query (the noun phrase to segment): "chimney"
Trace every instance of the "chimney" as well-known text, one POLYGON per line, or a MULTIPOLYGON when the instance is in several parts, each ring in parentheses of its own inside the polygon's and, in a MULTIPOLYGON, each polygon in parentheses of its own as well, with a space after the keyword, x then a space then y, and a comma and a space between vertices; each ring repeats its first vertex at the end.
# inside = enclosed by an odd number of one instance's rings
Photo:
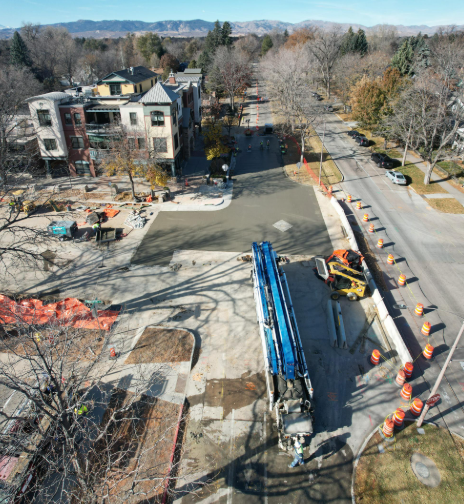
POLYGON ((134 69, 135 68, 131 67, 129 69, 131 75, 134 75, 134 69))
POLYGON ((169 84, 176 84, 176 79, 174 74, 171 68, 171 71, 169 75, 169 84))

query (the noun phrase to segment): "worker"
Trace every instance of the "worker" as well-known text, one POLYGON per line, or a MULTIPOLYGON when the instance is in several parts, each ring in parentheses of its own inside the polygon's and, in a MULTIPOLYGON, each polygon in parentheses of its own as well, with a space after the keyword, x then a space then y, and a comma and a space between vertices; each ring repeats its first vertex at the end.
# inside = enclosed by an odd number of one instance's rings
POLYGON ((95 234, 97 234, 97 232, 100 227, 100 226, 99 222, 95 222, 97 223, 93 224, 92 228, 95 234))
POLYGON ((266 143, 267 148, 269 151, 270 143, 269 138, 266 143))
POLYGON ((304 465, 303 452, 303 448, 301 444, 297 439, 294 444, 294 451, 295 455, 294 459, 290 465, 287 467, 292 468, 293 468, 297 465, 304 465))

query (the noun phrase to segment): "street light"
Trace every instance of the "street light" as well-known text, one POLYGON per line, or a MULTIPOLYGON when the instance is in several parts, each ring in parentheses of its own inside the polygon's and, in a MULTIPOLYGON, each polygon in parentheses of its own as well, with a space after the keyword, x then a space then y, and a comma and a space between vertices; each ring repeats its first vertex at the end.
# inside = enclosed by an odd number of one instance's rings
MULTIPOLYGON (((435 308, 435 309, 449 313, 459 317, 463 322, 460 330, 451 349, 438 377, 430 394, 427 400, 423 410, 417 422, 417 428, 421 427, 426 414, 430 407, 429 401, 436 393, 449 363, 458 344, 464 331, 464 319, 459 315, 455 313, 435 308)), ((406 305, 402 304, 393 304, 393 308, 400 309, 411 308, 406 305)))

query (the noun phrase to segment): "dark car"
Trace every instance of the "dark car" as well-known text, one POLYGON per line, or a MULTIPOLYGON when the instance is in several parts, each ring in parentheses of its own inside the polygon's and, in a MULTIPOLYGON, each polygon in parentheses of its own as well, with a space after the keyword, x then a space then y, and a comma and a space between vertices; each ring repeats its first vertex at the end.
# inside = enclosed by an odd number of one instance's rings
POLYGON ((353 138, 360 135, 360 133, 354 130, 352 130, 347 132, 348 136, 352 137, 353 138))
POLYGON ((365 146, 365 147, 369 146, 369 141, 365 136, 359 135, 357 136, 355 136, 354 139, 360 146, 365 146))
POLYGON ((378 166, 384 168, 389 169, 393 168, 393 161, 388 155, 374 152, 371 156, 372 161, 378 166))
POLYGON ((325 105, 324 108, 325 111, 329 112, 333 112, 334 110, 333 106, 331 105, 325 105))

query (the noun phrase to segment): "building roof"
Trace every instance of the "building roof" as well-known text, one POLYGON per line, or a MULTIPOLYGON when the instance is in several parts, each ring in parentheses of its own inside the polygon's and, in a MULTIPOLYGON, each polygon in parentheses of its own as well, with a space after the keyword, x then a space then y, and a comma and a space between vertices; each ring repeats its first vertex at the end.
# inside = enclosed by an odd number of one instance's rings
POLYGON ((175 79, 176 77, 176 81, 180 83, 185 82, 191 82, 198 81, 200 78, 200 76, 191 76, 193 75, 187 76, 183 76, 182 73, 177 73, 175 79))
POLYGON ((139 102, 146 104, 149 103, 172 103, 176 101, 180 96, 168 87, 159 82, 153 87, 139 99, 139 102))
POLYGON ((120 110, 120 106, 119 105, 99 104, 94 104, 96 105, 92 105, 85 110, 90 111, 116 111, 120 110))
POLYGON ((25 101, 28 102, 41 99, 44 100, 59 101, 63 99, 70 99, 70 95, 66 93, 62 92, 50 92, 44 94, 31 97, 26 99, 25 101))
POLYGON ((98 81, 97 84, 100 84, 111 76, 115 75, 133 84, 136 84, 148 79, 157 77, 159 75, 143 66, 135 66, 137 67, 132 67, 121 70, 115 71, 107 75, 103 78, 98 81))
POLYGON ((182 73, 187 74, 199 74, 200 76, 202 75, 201 68, 194 68, 192 69, 186 68, 184 72, 182 73))

